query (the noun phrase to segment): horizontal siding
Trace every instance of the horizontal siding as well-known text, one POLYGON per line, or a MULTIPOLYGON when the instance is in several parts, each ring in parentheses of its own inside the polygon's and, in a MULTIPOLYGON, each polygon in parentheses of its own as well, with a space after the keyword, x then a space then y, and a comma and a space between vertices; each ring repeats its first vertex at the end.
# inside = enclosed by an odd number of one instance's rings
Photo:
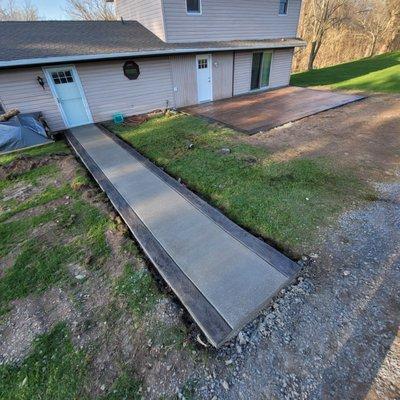
POLYGON ((234 65, 234 95, 238 95, 240 94, 247 93, 250 89, 251 70, 252 64, 252 52, 238 52, 235 54, 234 65))
MULTIPOLYGON (((293 48, 291 49, 284 49, 274 50, 273 53, 270 76, 270 84, 269 88, 275 88, 288 85, 290 80, 293 52, 293 48)), ((238 52, 235 56, 234 87, 234 95, 246 93, 250 91, 251 76, 252 58, 252 52, 238 52)))
POLYGON ((271 67, 270 84, 271 87, 278 87, 285 86, 289 85, 294 49, 290 49, 274 50, 272 65, 271 67))
POLYGON ((227 53, 215 53, 212 55, 213 73, 212 77, 213 79, 213 99, 215 100, 227 98, 232 96, 232 90, 233 68, 233 55, 232 51, 227 53))
POLYGON ((189 105, 197 104, 198 100, 197 91, 196 59, 196 55, 184 55, 180 56, 170 56, 171 61, 172 75, 174 90, 175 101, 176 107, 181 107, 189 105))
POLYGON ((172 89, 171 71, 169 58, 152 58, 150 59, 141 59, 136 61, 140 68, 140 77, 136 80, 128 80, 123 73, 123 61, 105 62, 81 64, 76 65, 88 103, 95 121, 102 121, 111 119, 112 115, 117 112, 121 112, 127 116, 149 112, 156 109, 162 109, 174 106, 174 99, 172 89))
POLYGON ((52 95, 51 91, 47 83, 44 90, 36 81, 37 76, 44 76, 43 71, 39 68, 33 68, 31 69, 25 69, 5 71, 0 72, 0 95, 1 101, 7 110, 16 108, 23 113, 30 112, 42 112, 51 129, 54 131, 60 130, 65 128, 58 106, 52 95))
POLYGON ((164 17, 166 29, 166 38, 168 42, 188 42, 210 40, 260 39, 273 38, 294 37, 296 36, 301 4, 301 0, 289 0, 288 15, 279 17, 279 0, 236 0, 232 1, 224 0, 202 0, 202 15, 187 15, 186 10, 186 0, 164 0, 164 17))
POLYGON ((163 40, 165 40, 164 26, 163 21, 163 16, 161 0, 116 0, 115 8, 117 17, 127 20, 136 20, 163 40))

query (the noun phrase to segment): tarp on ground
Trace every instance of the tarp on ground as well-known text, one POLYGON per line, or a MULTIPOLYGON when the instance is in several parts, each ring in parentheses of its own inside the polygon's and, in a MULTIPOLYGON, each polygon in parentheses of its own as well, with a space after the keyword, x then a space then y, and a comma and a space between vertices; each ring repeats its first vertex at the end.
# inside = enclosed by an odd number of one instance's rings
POLYGON ((4 122, 0 122, 0 154, 11 151, 42 144, 49 143, 52 141, 48 137, 45 129, 39 120, 40 113, 30 113, 28 114, 19 114, 4 122))

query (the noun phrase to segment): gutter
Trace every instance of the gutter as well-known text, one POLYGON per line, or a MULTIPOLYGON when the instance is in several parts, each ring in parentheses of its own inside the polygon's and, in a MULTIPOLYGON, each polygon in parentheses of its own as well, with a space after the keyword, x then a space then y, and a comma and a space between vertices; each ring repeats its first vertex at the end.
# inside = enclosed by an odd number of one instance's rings
POLYGON ((199 48, 155 50, 140 51, 132 52, 109 53, 88 55, 62 56, 35 58, 23 59, 8 61, 0 61, 0 69, 10 68, 54 64, 75 62, 96 61, 102 61, 118 59, 123 59, 137 57, 146 57, 195 53, 223 52, 224 51, 239 51, 263 49, 278 48, 304 47, 306 46, 306 42, 300 40, 295 43, 275 43, 252 46, 224 47, 208 48, 203 47, 199 48))

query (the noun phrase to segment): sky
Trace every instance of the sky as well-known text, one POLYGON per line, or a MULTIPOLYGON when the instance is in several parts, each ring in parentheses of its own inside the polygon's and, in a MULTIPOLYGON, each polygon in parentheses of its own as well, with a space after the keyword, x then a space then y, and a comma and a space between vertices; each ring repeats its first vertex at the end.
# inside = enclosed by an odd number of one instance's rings
MULTIPOLYGON (((68 19, 68 14, 64 11, 65 7, 65 0, 30 0, 30 3, 38 8, 40 16, 46 19, 68 19)), ((24 0, 18 0, 17 3, 23 4, 24 0)))

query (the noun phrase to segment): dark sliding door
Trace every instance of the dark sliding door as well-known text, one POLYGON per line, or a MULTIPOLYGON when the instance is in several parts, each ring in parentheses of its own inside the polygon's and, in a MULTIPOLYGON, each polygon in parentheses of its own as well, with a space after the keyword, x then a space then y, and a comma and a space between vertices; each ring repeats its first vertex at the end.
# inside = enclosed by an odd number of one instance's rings
POLYGON ((267 51, 265 52, 259 52, 253 53, 252 65, 251 86, 251 90, 254 90, 267 87, 269 86, 270 71, 271 67, 272 56, 272 52, 267 51))

